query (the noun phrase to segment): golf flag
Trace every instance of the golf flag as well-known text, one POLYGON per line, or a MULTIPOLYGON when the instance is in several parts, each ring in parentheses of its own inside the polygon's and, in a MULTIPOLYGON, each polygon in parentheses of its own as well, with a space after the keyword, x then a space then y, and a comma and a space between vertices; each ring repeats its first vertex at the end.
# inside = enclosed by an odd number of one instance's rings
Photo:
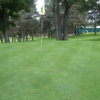
POLYGON ((46 6, 42 5, 41 10, 41 14, 44 15, 45 15, 45 7, 46 6))

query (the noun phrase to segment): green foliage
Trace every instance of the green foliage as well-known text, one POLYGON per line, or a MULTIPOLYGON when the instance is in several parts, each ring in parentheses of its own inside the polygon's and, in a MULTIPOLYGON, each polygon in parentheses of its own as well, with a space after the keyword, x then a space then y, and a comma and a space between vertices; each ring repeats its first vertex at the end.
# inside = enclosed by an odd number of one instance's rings
POLYGON ((5 31, 5 26, 7 25, 5 25, 6 23, 9 27, 9 23, 8 25, 9 21, 9 17, 13 19, 18 18, 18 12, 21 10, 29 10, 31 4, 32 5, 33 4, 33 0, 0 0, 0 21, 1 23, 0 28, 2 31, 3 27, 5 31))
POLYGON ((84 0, 82 0, 79 2, 78 3, 80 6, 81 7, 80 12, 85 11, 91 10, 92 8, 98 5, 97 2, 99 0, 86 0, 88 1, 84 0))
POLYGON ((20 16, 18 16, 18 12, 22 10, 29 11, 30 8, 33 3, 33 0, 0 0, 0 29, 3 33, 5 42, 9 42, 9 37, 7 32, 7 28, 8 30, 10 25, 14 25, 14 19, 16 19, 20 16))
POLYGON ((82 10, 88 10, 98 4, 97 3, 98 0, 61 0, 61 1, 65 7, 66 5, 68 9, 69 8, 74 4, 79 4, 82 8, 82 10))

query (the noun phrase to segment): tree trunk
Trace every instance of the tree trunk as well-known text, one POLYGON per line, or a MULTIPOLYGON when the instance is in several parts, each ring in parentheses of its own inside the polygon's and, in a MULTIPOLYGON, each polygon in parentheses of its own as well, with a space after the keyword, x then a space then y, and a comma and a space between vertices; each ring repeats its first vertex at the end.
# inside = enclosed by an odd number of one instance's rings
POLYGON ((23 33, 22 36, 22 41, 25 42, 25 37, 23 33))
POLYGON ((68 26, 69 14, 69 8, 66 8, 64 13, 63 22, 63 35, 62 39, 65 40, 67 36, 68 32, 68 26))
POLYGON ((26 41, 27 43, 28 41, 28 34, 27 32, 25 37, 26 41))
POLYGON ((96 12, 94 10, 94 35, 96 35, 96 12))
POLYGON ((9 34, 7 30, 8 29, 7 25, 7 21, 5 16, 2 20, 3 20, 2 23, 2 27, 3 25, 2 29, 4 41, 6 43, 10 42, 9 38, 9 34))
POLYGON ((49 23, 49 29, 48 34, 48 38, 51 38, 51 23, 49 23))
POLYGON ((8 19, 7 14, 6 16, 7 11, 5 7, 5 5, 2 5, 1 17, 2 29, 4 41, 6 43, 10 42, 9 39, 8 30, 7 32, 8 27, 7 23, 8 25, 8 19))
POLYGON ((96 36, 97 31, 96 33, 96 21, 94 24, 94 33, 96 36))
POLYGON ((34 41, 34 36, 32 32, 32 36, 30 37, 32 37, 32 41, 34 41))
POLYGON ((32 40, 33 42, 34 39, 34 35, 33 30, 31 34, 32 40))
POLYGON ((75 23, 74 27, 74 31, 75 37, 77 35, 77 31, 76 33, 77 29, 77 25, 75 23))
POLYGON ((56 0, 54 1, 55 5, 55 11, 54 9, 55 16, 54 14, 55 20, 56 32, 56 39, 58 40, 62 40, 61 27, 60 14, 59 1, 60 0, 56 0))
POLYGON ((8 33, 6 29, 3 31, 4 41, 6 43, 10 42, 8 33))
POLYGON ((3 43, 3 37, 0 37, 1 43, 3 43))

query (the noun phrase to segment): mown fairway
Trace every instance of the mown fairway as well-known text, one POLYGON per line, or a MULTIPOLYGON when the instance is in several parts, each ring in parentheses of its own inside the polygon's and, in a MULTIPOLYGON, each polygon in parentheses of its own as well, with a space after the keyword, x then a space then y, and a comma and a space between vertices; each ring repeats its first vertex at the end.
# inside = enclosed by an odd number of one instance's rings
POLYGON ((43 42, 43 47, 41 50, 40 44, 40 40, 32 41, 34 42, 20 43, 0 44, 0 100, 100 100, 100 36, 87 36, 89 37, 72 38, 67 41, 61 41, 51 40, 45 39, 43 42))

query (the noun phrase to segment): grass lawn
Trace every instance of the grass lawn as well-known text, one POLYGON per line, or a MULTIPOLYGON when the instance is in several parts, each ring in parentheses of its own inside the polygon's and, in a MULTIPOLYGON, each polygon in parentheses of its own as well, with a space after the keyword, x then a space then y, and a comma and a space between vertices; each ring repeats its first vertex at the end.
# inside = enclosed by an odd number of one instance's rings
POLYGON ((100 100, 100 35, 96 36, 87 36, 72 38, 67 41, 59 41, 61 42, 51 39, 52 40, 45 39, 43 42, 43 48, 41 49, 40 45, 40 41, 38 40, 32 42, 22 43, 20 43, 0 44, 0 100, 100 100))

